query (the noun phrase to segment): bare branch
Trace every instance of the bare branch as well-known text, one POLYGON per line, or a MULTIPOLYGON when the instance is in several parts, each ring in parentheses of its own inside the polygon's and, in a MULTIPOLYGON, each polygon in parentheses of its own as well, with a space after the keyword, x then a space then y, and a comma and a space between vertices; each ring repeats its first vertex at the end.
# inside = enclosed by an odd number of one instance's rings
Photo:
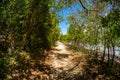
POLYGON ((88 10, 83 4, 81 0, 79 0, 80 3, 84 9, 88 11, 88 10))

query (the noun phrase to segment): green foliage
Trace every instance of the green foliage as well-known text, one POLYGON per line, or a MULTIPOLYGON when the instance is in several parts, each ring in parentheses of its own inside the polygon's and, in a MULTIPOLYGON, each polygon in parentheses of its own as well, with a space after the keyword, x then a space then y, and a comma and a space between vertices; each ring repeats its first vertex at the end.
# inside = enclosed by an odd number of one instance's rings
MULTIPOLYGON (((9 70, 7 70, 8 67, 6 62, 9 62, 10 56, 12 56, 15 51, 18 50, 22 50, 31 51, 39 54, 38 52, 42 51, 40 50, 50 49, 58 39, 60 34, 60 29, 58 26, 58 22, 57 17, 55 12, 52 12, 51 8, 53 8, 53 7, 49 5, 53 5, 54 7, 53 0, 15 0, 2 0, 0 3, 0 41, 0 54, 4 52, 5 56, 0 57, 0 74, 1 76, 3 72, 5 77, 8 71, 9 73, 9 70), (6 59, 7 58, 9 59, 6 59)), ((25 58, 21 57, 20 56, 20 61, 21 61, 25 58)), ((16 56, 19 54, 15 55, 16 56)))
POLYGON ((9 60, 8 59, 4 57, 0 57, 0 78, 2 79, 6 78, 6 75, 9 74, 9 60))
POLYGON ((68 43, 68 35, 64 34, 61 34, 59 40, 65 43, 68 43))
POLYGON ((14 45, 14 49, 16 46, 23 47, 28 47, 32 49, 41 48, 42 48, 46 49, 51 48, 51 45, 52 47, 55 41, 56 41, 58 36, 59 36, 60 30, 57 26, 58 26, 58 23, 55 14, 52 14, 54 13, 50 11, 51 6, 50 8, 49 5, 53 5, 52 0, 50 1, 41 0, 43 1, 38 1, 30 0, 32 1, 26 0, 22 0, 24 1, 18 0, 10 0, 12 1, 8 1, 7 4, 3 6, 3 5, 6 2, 1 3, 1 11, 1 18, 2 24, 0 24, 1 35, 5 35, 9 42, 8 44, 13 44, 13 45, 10 45, 12 48, 13 46, 14 45), (14 43, 11 43, 11 42, 12 39, 14 43))
POLYGON ((106 38, 109 40, 111 40, 111 43, 116 43, 117 41, 117 44, 120 36, 118 35, 120 35, 119 30, 120 32, 119 25, 120 27, 119 21, 120 23, 120 14, 119 16, 120 12, 120 9, 116 8, 117 9, 112 9, 108 15, 104 17, 101 18, 101 23, 102 27, 106 28, 105 29, 105 32, 104 33, 106 34, 106 38))

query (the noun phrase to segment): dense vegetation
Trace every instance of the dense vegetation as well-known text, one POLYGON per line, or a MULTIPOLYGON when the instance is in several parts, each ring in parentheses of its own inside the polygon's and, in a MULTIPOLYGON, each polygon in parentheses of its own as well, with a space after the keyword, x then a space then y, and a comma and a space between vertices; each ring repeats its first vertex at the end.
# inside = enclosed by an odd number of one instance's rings
POLYGON ((52 2, 52 0, 14 0, 2 0, 0 3, 0 41, 0 77, 1 79, 4 78, 8 71, 9 74, 8 66, 12 64, 9 64, 10 57, 11 58, 15 58, 16 60, 19 54, 18 51, 24 50, 24 51, 37 53, 38 55, 40 54, 39 51, 41 51, 43 55, 43 50, 47 50, 51 48, 54 44, 57 39, 58 41, 59 33, 60 35, 60 30, 58 26, 58 22, 55 12, 54 14, 51 8, 52 2))
MULTIPOLYGON (((120 46, 120 1, 118 0, 58 0, 60 1, 54 0, 1 0, 0 3, 0 79, 8 79, 14 76, 11 74, 15 71, 15 67, 16 68, 20 69, 21 73, 24 68, 23 65, 28 65, 24 67, 29 68, 29 64, 25 63, 26 58, 29 61, 33 56, 38 55, 37 56, 42 54, 42 57, 44 57, 45 52, 53 47, 56 41, 60 39, 60 40, 70 44, 70 45, 74 50, 86 52, 87 51, 94 54, 95 57, 92 58, 94 64, 94 60, 93 59, 95 59, 96 64, 102 67, 100 67, 99 71, 101 70, 100 74, 105 74, 105 72, 102 72, 103 66, 104 68, 108 67, 106 71, 108 72, 106 76, 110 77, 110 79, 117 79, 118 76, 120 76, 120 70, 116 64, 114 63, 120 64, 115 61, 115 57, 116 53, 115 48, 120 46), (69 15, 67 19, 70 25, 69 27, 66 35, 60 34, 60 28, 58 27, 59 21, 61 21, 58 13, 64 9, 62 8, 67 8, 71 7, 76 4, 77 2, 81 8, 82 6, 82 9, 76 9, 69 15), (27 56, 20 53, 28 53, 27 56), (22 67, 22 69, 18 68, 18 66, 22 67), (102 57, 99 60, 98 56, 102 57), (18 63, 20 65, 15 65, 18 63), (29 59, 26 57, 30 57, 29 59), (102 51, 101 49, 102 46, 102 51)), ((88 64, 92 65, 92 62, 88 64)))

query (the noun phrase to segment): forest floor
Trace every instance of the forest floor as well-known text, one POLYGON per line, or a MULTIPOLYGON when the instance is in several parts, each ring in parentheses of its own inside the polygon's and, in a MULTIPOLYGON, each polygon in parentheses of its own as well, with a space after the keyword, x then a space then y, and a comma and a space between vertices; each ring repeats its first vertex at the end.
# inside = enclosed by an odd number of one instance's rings
POLYGON ((68 46, 67 46, 61 42, 57 41, 55 47, 53 47, 53 48, 49 53, 45 60, 45 63, 53 68, 54 68, 55 72, 54 70, 53 74, 50 75, 50 79, 53 80, 83 80, 82 77, 83 73, 85 69, 83 69, 87 64, 86 59, 87 61, 86 57, 88 57, 84 54, 76 54, 71 51, 68 46))
MULTIPOLYGON (((33 53, 31 54, 27 52, 23 51, 18 54, 18 57, 11 57, 10 60, 11 65, 10 67, 11 71, 10 73, 5 80, 112 80, 116 80, 116 79, 120 74, 115 75, 113 75, 117 73, 115 72, 111 72, 111 68, 110 67, 109 69, 107 64, 103 65, 97 65, 99 64, 99 60, 98 60, 93 56, 91 54, 87 54, 80 52, 77 53, 72 51, 68 46, 59 41, 57 41, 54 47, 50 50, 46 52, 42 52, 42 54, 40 54, 41 52, 33 54, 33 53), (110 77, 115 77, 115 79, 110 79, 110 77)), ((114 68, 119 72, 120 69, 118 69, 114 68)), ((4 80, 5 79, 2 79, 0 78, 0 80, 4 80)), ((1 78, 2 77, 1 75, 0 76, 1 78)))
POLYGON ((87 57, 89 57, 85 54, 81 54, 83 53, 77 54, 73 53, 70 48, 61 42, 57 41, 54 47, 50 50, 46 52, 43 52, 45 54, 40 54, 41 52, 39 53, 34 53, 34 55, 27 52, 23 51, 19 53, 17 58, 12 57, 10 58, 11 68, 10 66, 11 71, 9 75, 8 75, 6 80, 85 80, 83 77, 86 71, 84 71, 87 65, 87 57))

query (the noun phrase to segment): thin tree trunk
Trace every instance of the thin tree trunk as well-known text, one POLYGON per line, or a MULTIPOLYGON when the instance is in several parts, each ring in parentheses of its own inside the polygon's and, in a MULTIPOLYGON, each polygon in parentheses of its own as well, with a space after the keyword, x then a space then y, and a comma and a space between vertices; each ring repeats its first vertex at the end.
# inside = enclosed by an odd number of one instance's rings
POLYGON ((111 66, 113 65, 115 54, 115 47, 113 43, 112 45, 113 53, 112 57, 112 61, 111 66))
POLYGON ((108 64, 109 66, 110 56, 109 49, 109 45, 107 46, 108 50, 108 64))
POLYGON ((104 45, 104 49, 102 58, 101 65, 103 63, 105 55, 106 49, 106 42, 104 45))

